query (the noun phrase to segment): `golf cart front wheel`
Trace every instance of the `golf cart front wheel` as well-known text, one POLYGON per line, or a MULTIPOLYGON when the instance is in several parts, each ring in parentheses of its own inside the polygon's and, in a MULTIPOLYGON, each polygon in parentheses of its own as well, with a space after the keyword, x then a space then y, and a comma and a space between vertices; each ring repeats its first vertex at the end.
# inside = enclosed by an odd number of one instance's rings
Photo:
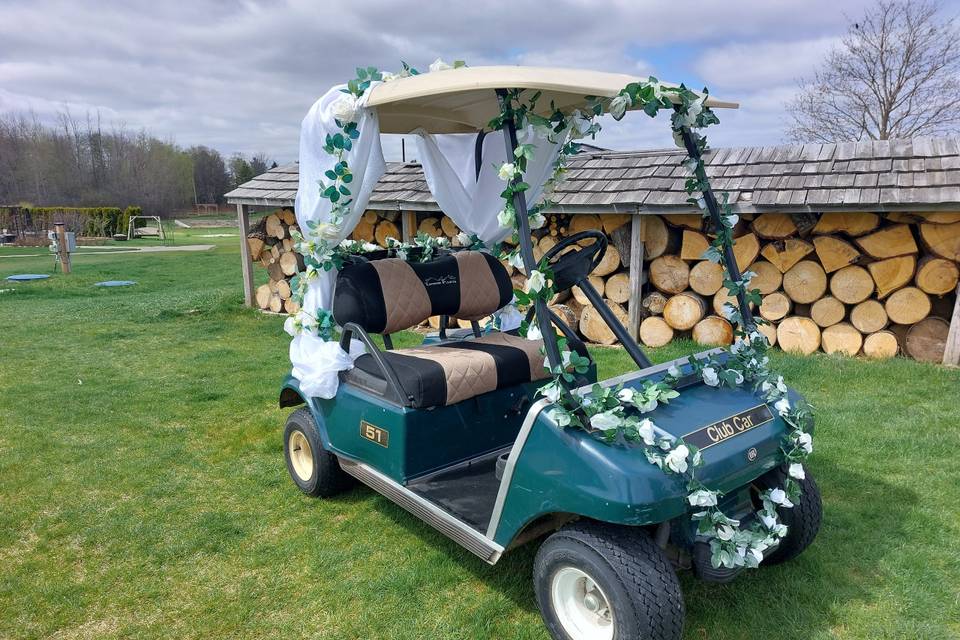
POLYGON ((351 477, 342 470, 336 457, 323 447, 313 416, 306 408, 299 408, 291 414, 286 423, 284 434, 284 451, 288 472, 299 489, 307 495, 318 497, 328 497, 341 492, 351 485, 351 477))
POLYGON ((553 534, 541 546, 534 562, 534 585, 541 614, 551 636, 557 640, 677 640, 681 637, 684 617, 684 605, 677 577, 668 560, 644 530, 589 522, 578 522, 553 534))

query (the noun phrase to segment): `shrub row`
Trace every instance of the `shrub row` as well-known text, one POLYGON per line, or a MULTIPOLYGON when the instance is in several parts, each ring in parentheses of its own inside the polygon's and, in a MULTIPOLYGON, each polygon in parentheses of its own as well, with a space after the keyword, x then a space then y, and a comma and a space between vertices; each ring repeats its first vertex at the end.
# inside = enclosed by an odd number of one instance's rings
POLYGON ((68 229, 84 236, 95 236, 108 237, 114 234, 126 234, 130 217, 142 214, 142 208, 135 206, 130 206, 125 209, 117 207, 7 207, 0 207, 0 227, 9 229, 19 234, 26 232, 38 233, 52 228, 54 221, 63 221, 68 229))

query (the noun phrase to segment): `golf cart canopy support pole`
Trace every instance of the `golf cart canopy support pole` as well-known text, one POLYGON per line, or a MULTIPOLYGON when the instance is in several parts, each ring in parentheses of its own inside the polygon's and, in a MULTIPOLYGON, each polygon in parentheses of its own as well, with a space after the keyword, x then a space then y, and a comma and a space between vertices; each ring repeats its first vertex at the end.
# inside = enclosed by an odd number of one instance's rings
MULTIPOLYGON (((689 128, 683 126, 680 133, 689 157, 698 160, 697 178, 704 186, 702 193, 713 227, 718 230, 723 228, 723 222, 719 212, 719 206, 709 181, 706 176, 705 168, 700 151, 689 128)), ((742 275, 736 261, 733 249, 732 242, 723 242, 722 252, 724 265, 729 273, 730 281, 739 282, 742 275)), ((741 288, 737 295, 737 301, 745 329, 749 332, 756 328, 752 313, 746 299, 746 292, 741 288)))
MULTIPOLYGON (((514 192, 514 206, 519 229, 519 244, 525 271, 528 277, 532 271, 537 269, 537 263, 533 255, 527 205, 524 191, 514 192)), ((562 365, 556 333, 553 329, 546 302, 538 297, 535 301, 535 317, 542 336, 547 358, 552 371, 562 365)), ((497 88, 496 92, 501 111, 504 115, 504 137, 508 161, 512 160, 518 145, 516 126, 507 97, 507 90, 497 88)), ((518 181, 514 176, 513 181, 518 181)))

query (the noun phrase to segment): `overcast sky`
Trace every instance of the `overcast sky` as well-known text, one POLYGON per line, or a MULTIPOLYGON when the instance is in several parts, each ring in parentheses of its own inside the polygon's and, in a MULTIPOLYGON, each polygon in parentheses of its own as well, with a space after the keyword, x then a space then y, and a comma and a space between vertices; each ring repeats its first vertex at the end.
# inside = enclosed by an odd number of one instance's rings
MULTIPOLYGON (((689 0, 555 1, 510 0, 419 2, 352 0, 348 2, 191 0, 108 1, 0 0, 0 111, 31 110, 45 118, 66 106, 76 115, 99 111, 104 120, 150 131, 185 146, 204 143, 225 153, 262 151, 281 162, 295 159, 300 121, 312 102, 330 86, 352 77, 358 64, 397 71, 403 59, 424 70, 436 57, 465 60, 469 65, 520 64, 579 67, 657 77, 698 87, 707 86, 715 96, 741 101, 740 111, 721 113, 721 125, 711 130, 712 145, 782 143, 786 123, 782 105, 795 93, 797 78, 808 74, 869 2, 858 0, 731 0, 707 2, 689 0)), ((616 150, 671 146, 668 127, 639 116, 608 124, 596 143, 616 150)), ((399 144, 385 144, 390 159, 399 159, 399 144)))

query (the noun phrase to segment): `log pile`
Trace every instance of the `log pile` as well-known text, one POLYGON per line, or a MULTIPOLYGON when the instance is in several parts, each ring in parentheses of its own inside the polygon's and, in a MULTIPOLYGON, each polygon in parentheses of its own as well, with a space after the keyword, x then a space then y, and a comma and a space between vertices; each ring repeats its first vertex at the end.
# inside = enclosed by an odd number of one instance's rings
MULTIPOLYGON (((960 274, 960 213, 890 214, 831 212, 805 219, 782 213, 743 215, 734 230, 737 265, 756 274, 751 285, 760 291, 761 303, 752 311, 772 324, 759 328, 772 343, 788 351, 861 354, 871 358, 886 358, 902 353, 921 360, 941 361, 960 274)), ((634 302, 629 268, 632 250, 630 215, 548 214, 546 226, 533 232, 534 256, 538 259, 565 237, 587 230, 603 230, 609 238, 608 251, 589 281, 625 325, 631 302, 639 305, 639 340, 649 346, 662 346, 679 337, 689 337, 704 345, 730 344, 734 329, 726 318, 728 301, 721 267, 702 258, 712 238, 699 214, 643 215, 644 286, 634 302)), ((256 291, 260 308, 289 313, 296 310, 289 293, 289 278, 302 266, 289 238, 296 224, 291 210, 281 210, 263 219, 248 236, 252 257, 267 269, 271 280, 256 291)), ((411 232, 449 238, 455 247, 459 230, 451 219, 439 213, 365 211, 351 237, 384 246, 389 238, 403 239, 404 222, 411 232)), ((555 297, 550 307, 588 342, 612 345, 616 340, 584 293, 576 287, 555 297)), ((515 287, 521 288, 526 280, 521 272, 505 264, 515 287)), ((450 327, 470 327, 469 322, 450 318, 450 327)), ((430 318, 428 326, 438 329, 440 318, 430 318)))
MULTIPOLYGON (((759 290, 763 300, 754 313, 772 323, 762 331, 782 349, 807 354, 821 351, 885 359, 901 353, 924 361, 941 362, 960 275, 960 213, 925 214, 830 212, 807 224, 785 213, 766 213, 743 217, 734 230, 737 265, 756 274, 751 287, 759 290)), ((725 317, 726 292, 721 267, 701 258, 711 239, 695 215, 644 216, 649 279, 652 290, 640 299, 640 341, 650 346, 661 346, 676 337, 689 336, 701 344, 729 344, 733 336, 725 317)))
POLYGON ((296 313, 300 307, 292 298, 290 279, 300 270, 304 268, 302 257, 294 250, 291 233, 299 229, 292 209, 282 209, 261 218, 248 234, 247 241, 252 261, 259 264, 268 271, 268 283, 259 286, 255 292, 255 302, 260 309, 277 313, 296 313))

